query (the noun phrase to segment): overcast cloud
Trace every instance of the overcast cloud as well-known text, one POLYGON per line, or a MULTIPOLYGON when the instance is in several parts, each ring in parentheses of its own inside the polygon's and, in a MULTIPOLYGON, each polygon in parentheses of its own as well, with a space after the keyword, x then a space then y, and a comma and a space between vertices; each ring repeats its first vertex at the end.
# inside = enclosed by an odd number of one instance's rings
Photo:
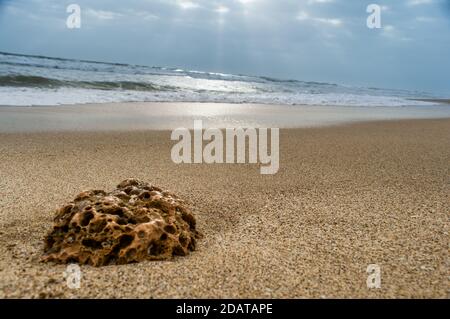
POLYGON ((108 0, 74 0, 70 1, 52 0, 0 0, 0 51, 148 65, 242 74, 249 74, 356 85, 414 89, 435 92, 450 93, 450 0, 410 0, 384 1, 336 0, 128 0, 123 2, 108 0), (372 2, 382 6, 382 29, 367 29, 366 24, 366 6, 372 2), (66 24, 66 6, 75 2, 81 6, 82 29, 67 29, 66 24))

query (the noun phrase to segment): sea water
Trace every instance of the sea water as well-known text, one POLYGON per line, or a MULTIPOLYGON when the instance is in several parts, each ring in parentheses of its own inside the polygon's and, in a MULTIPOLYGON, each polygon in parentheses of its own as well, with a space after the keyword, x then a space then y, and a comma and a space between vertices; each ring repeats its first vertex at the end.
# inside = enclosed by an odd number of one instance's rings
POLYGON ((250 76, 186 70, 175 68, 157 67, 75 60, 35 56, 0 53, 0 105, 20 106, 79 104, 117 102, 208 102, 292 105, 345 106, 409 106, 434 104, 429 102, 421 102, 412 100, 418 98, 435 98, 431 94, 411 91, 374 88, 356 87, 335 84, 293 80, 283 80, 260 76, 250 76))

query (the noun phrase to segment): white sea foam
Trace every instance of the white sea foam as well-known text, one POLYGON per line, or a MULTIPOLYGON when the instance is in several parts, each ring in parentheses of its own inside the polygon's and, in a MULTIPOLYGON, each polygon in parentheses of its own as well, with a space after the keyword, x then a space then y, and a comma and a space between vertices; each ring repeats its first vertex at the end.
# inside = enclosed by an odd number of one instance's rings
POLYGON ((201 102, 252 103, 296 105, 375 106, 401 106, 428 105, 432 103, 414 101, 413 98, 433 98, 433 96, 423 93, 400 90, 354 87, 325 83, 273 79, 266 77, 261 77, 192 71, 177 69, 93 62, 15 55, 0 53, 0 105, 22 106, 29 105, 53 105, 122 102, 142 102, 146 101, 163 102, 201 102))
POLYGON ((268 104, 301 105, 356 106, 401 106, 432 105, 436 103, 417 101, 396 97, 330 93, 318 94, 270 94, 260 93, 248 94, 216 92, 212 93, 182 92, 147 92, 127 90, 110 91, 89 89, 66 88, 50 89, 6 87, 0 87, 0 105, 20 106, 45 105, 61 105, 118 102, 208 102, 231 103, 253 103, 268 104))

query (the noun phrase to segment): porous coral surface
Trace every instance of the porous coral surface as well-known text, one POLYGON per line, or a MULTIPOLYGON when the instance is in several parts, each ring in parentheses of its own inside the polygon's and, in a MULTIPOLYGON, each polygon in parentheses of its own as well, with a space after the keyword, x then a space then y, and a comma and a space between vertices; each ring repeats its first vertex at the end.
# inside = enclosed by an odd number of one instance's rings
POLYGON ((201 235, 196 229, 196 220, 189 208, 176 195, 144 182, 134 179, 127 179, 119 184, 116 189, 108 193, 101 190, 94 190, 82 192, 71 202, 57 210, 52 231, 45 237, 45 243, 43 261, 51 261, 59 263, 70 263, 89 264, 95 266, 132 263, 147 260, 157 260, 168 259, 176 255, 183 256, 196 249, 196 241, 201 235))

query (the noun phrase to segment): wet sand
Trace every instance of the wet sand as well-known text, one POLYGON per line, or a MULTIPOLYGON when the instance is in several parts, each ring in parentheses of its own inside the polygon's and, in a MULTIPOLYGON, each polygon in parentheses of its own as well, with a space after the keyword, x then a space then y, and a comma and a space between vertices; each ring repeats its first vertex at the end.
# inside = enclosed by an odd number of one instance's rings
POLYGON ((168 297, 207 298, 289 298, 380 297, 395 298, 424 297, 449 298, 448 224, 450 209, 450 119, 428 120, 381 121, 317 128, 282 129, 280 133, 280 170, 275 176, 260 175, 258 166, 245 164, 185 164, 177 165, 171 162, 170 151, 173 144, 169 131, 131 130, 125 131, 98 131, 88 130, 76 132, 51 130, 39 133, 13 132, 0 134, 0 297, 67 298, 164 298, 168 297), (189 255, 168 261, 101 267, 82 266, 81 289, 68 289, 64 276, 65 266, 40 263, 44 236, 51 227, 54 209, 86 189, 112 189, 118 182, 129 177, 138 178, 170 190, 191 202, 198 221, 198 228, 206 236, 198 242, 197 250, 189 255), (368 289, 366 268, 369 264, 378 264, 381 268, 381 289, 368 289))
POLYGON ((412 119, 450 118, 450 105, 440 105, 393 107, 321 106, 291 105, 234 104, 220 103, 162 103, 145 102, 141 103, 117 103, 53 106, 13 107, 0 106, 0 132, 75 131, 108 131, 153 130, 171 130, 178 127, 193 128, 193 120, 202 120, 204 128, 211 127, 217 128, 232 127, 268 127, 289 128, 314 127, 365 121, 412 119))

